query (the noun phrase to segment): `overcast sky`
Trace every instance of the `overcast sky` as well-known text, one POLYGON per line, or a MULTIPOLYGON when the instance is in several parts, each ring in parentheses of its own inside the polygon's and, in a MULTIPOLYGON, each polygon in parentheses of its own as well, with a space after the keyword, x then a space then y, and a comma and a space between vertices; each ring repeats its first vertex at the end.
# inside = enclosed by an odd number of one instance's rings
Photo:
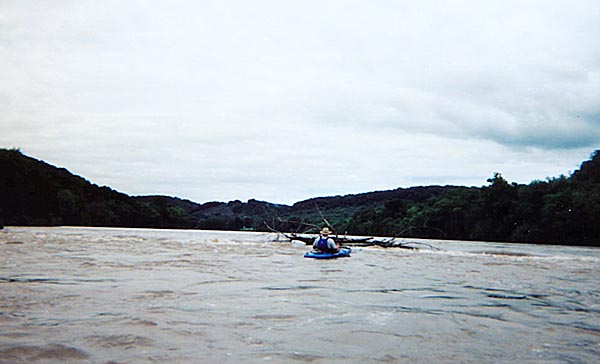
POLYGON ((572 172, 600 146, 600 1, 536 1, 422 1, 380 0, 166 1, 0 0, 0 148, 20 147, 24 153, 130 195, 164 194, 201 202, 257 199, 290 204, 307 198, 431 184, 481 186, 497 171, 511 182, 527 183, 572 172))

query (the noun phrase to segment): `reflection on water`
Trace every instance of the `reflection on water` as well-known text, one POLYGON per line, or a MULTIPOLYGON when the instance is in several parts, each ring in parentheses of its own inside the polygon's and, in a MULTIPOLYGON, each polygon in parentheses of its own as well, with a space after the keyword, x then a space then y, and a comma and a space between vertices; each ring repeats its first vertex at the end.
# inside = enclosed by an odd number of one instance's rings
POLYGON ((535 363, 593 363, 600 359, 600 250, 584 248, 427 241, 441 250, 412 251, 375 248, 355 248, 350 259, 322 261, 302 258, 307 246, 274 241, 275 235, 254 233, 77 228, 10 228, 0 234, 0 363, 161 363, 178 362, 261 363, 266 362, 363 363, 491 363, 502 362, 535 363))

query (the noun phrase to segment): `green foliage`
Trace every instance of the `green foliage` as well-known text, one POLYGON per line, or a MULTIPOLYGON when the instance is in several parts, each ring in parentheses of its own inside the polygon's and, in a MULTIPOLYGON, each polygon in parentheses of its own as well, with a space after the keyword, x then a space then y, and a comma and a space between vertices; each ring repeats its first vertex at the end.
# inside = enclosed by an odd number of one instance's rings
POLYGON ((355 213, 351 219, 352 232, 359 234, 465 240, 478 240, 600 246, 600 154, 597 150, 570 178, 562 176, 544 181, 535 181, 527 185, 510 184, 498 173, 488 180, 489 186, 481 188, 452 188, 421 202, 388 200, 381 209, 365 208, 355 213))
POLYGON ((524 185, 509 183, 497 172, 488 181, 489 185, 481 188, 446 186, 432 186, 382 191, 353 195, 315 198, 296 203, 292 206, 278 205, 258 200, 222 202, 197 203, 176 198, 161 196, 130 197, 106 187, 99 187, 67 171, 23 155, 19 149, 0 150, 0 225, 73 225, 236 230, 267 230, 265 223, 282 231, 298 232, 309 231, 315 233, 322 226, 324 216, 333 225, 339 234, 453 239, 588 245, 600 246, 600 151, 595 151, 571 177, 562 176, 524 185))

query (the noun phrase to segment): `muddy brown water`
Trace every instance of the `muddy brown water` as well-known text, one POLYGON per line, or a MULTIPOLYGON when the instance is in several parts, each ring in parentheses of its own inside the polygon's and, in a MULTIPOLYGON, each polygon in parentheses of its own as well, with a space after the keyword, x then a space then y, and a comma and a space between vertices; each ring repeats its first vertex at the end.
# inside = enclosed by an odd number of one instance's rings
POLYGON ((0 363, 406 363, 591 363, 600 361, 600 250, 592 248, 435 241, 426 241, 441 250, 414 251, 374 248, 354 249, 351 258, 324 261, 302 258, 307 246, 276 240, 273 234, 251 233, 129 229, 8 227, 0 233, 0 363))

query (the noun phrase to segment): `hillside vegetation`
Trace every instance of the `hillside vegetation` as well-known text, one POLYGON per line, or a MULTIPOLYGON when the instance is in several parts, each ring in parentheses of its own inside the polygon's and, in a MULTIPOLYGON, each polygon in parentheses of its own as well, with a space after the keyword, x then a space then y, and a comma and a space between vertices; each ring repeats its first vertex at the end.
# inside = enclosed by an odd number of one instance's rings
POLYGON ((596 151, 570 176, 562 176, 534 182, 527 185, 507 182, 499 172, 488 180, 489 185, 481 188, 453 186, 434 186, 403 188, 352 195, 314 198, 287 206, 257 200, 199 203, 166 196, 129 196, 106 187, 101 187, 69 172, 24 155, 18 150, 0 150, 0 225, 31 225, 54 226, 59 225, 237 230, 245 229, 267 231, 267 225, 281 231, 315 231, 323 222, 323 216, 341 233, 365 235, 518 242, 588 245, 600 246, 600 152, 596 151))

